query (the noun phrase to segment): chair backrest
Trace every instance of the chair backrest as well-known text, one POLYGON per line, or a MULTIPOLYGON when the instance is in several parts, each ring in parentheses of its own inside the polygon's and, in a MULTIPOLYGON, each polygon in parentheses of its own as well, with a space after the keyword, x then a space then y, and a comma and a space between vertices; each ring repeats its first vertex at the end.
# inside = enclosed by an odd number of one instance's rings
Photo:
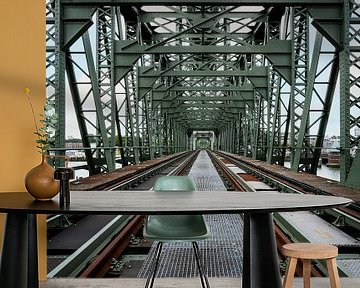
MULTIPOLYGON (((208 228, 202 215, 151 215, 147 216, 147 220, 144 227, 144 236, 152 240, 165 241, 196 241, 208 238, 209 234, 208 228)), ((195 183, 189 176, 163 176, 158 178, 154 186, 154 190, 159 192, 164 191, 183 191, 184 193, 198 190, 195 183)))
POLYGON ((187 176, 163 176, 159 178, 158 178, 154 186, 154 190, 157 191, 196 191, 197 189, 195 182, 189 177, 187 176))

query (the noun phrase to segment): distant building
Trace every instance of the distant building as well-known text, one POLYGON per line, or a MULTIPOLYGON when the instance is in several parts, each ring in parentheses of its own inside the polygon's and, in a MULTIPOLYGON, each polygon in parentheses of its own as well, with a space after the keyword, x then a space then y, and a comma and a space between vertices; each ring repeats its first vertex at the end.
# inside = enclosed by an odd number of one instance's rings
POLYGON ((82 142, 66 142, 65 145, 66 148, 69 149, 82 149, 83 147, 83 146, 82 142))
POLYGON ((83 150, 82 151, 83 146, 82 142, 75 139, 70 139, 66 141, 65 146, 67 150, 66 150, 65 154, 69 157, 70 157, 70 160, 81 160, 85 159, 85 154, 83 150))

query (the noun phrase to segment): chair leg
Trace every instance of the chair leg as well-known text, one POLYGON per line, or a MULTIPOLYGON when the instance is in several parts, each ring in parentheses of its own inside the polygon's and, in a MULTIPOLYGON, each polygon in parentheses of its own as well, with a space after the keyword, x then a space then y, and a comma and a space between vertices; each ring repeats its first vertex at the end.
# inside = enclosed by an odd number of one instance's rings
POLYGON ((340 288, 340 282, 335 258, 331 258, 326 260, 327 264, 328 271, 331 287, 332 288, 340 288))
POLYGON ((163 244, 163 242, 158 242, 155 253, 154 258, 152 261, 153 266, 152 271, 152 273, 149 273, 147 279, 145 286, 146 288, 149 287, 153 287, 153 285, 159 261, 162 248, 163 244))
POLYGON ((294 278, 295 271, 297 263, 297 258, 289 258, 289 262, 286 271, 283 284, 283 288, 290 288, 292 287, 292 283, 294 278))
POLYGON ((204 272, 204 270, 200 260, 200 250, 198 246, 197 242, 192 242, 193 247, 196 260, 196 261, 198 267, 201 283, 203 288, 207 288, 206 287, 210 288, 210 285, 208 281, 207 276, 204 272))
POLYGON ((310 284, 311 270, 310 259, 302 259, 303 263, 303 278, 304 288, 310 288, 310 284))

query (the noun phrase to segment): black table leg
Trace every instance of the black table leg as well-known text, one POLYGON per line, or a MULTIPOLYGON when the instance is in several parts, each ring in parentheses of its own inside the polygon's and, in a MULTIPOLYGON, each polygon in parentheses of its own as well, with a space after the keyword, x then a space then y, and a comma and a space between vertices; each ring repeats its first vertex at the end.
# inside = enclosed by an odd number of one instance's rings
POLYGON ((7 215, 3 242, 0 272, 0 288, 27 288, 28 266, 28 215, 20 213, 19 214, 11 213, 7 215))
POLYGON ((29 251, 28 256, 28 284, 27 288, 38 288, 39 286, 38 271, 38 254, 37 231, 37 226, 36 215, 34 214, 28 214, 28 247, 29 251))
POLYGON ((267 213, 245 213, 244 230, 244 237, 243 284, 242 288, 279 288, 282 286, 277 252, 273 224, 272 215, 267 213))
POLYGON ((38 278, 37 247, 36 222, 36 215, 31 215, 20 213, 8 213, 6 220, 0 266, 0 288, 39 288, 38 278))

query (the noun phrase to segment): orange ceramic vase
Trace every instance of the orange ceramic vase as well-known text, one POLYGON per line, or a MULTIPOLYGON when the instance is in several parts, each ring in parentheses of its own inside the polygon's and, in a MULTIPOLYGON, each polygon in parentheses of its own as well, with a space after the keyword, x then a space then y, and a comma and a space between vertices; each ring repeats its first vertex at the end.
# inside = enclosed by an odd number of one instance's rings
POLYGON ((54 173, 55 169, 47 163, 47 158, 52 156, 42 155, 42 162, 37 166, 32 169, 26 174, 25 179, 25 186, 28 192, 37 200, 44 201, 49 200, 60 192, 60 181, 54 179, 54 173))

